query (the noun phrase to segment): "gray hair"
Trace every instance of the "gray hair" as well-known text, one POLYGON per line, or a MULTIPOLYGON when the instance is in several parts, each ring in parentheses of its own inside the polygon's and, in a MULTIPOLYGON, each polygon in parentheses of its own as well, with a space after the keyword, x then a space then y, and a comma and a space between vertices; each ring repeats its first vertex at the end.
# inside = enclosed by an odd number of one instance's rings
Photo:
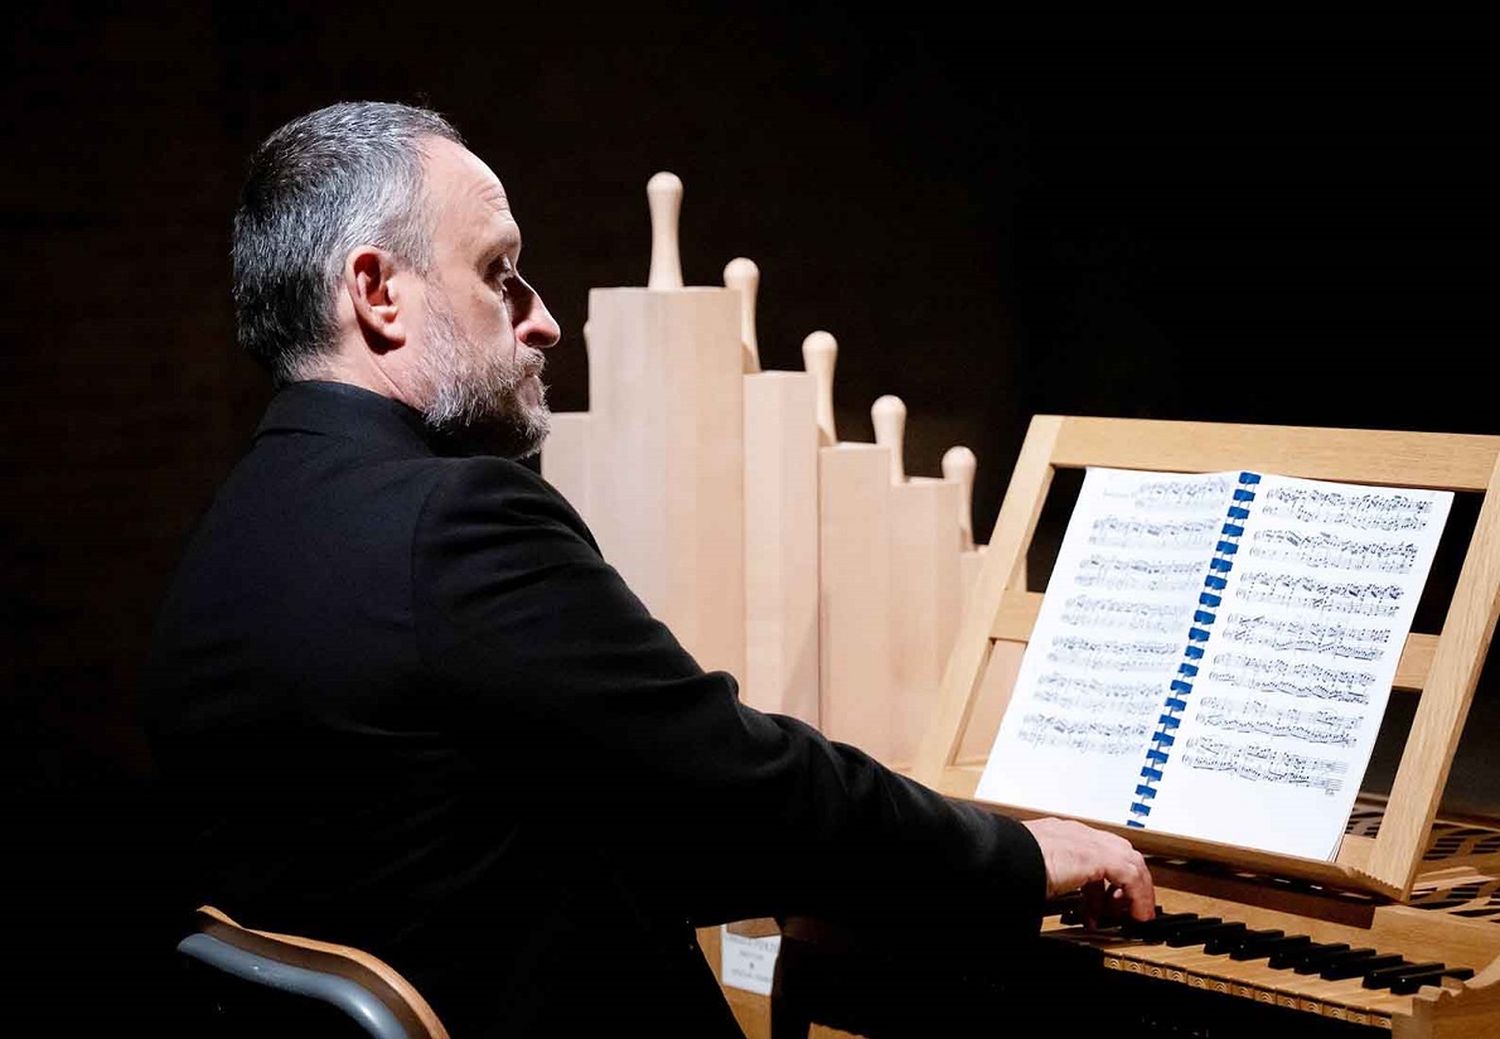
POLYGON ((268 368, 279 383, 309 377, 333 347, 336 332, 333 303, 348 252, 363 244, 385 249, 423 275, 430 265, 430 231, 424 187, 422 137, 441 137, 462 145, 462 137, 443 116, 425 109, 395 103, 359 102, 334 104, 291 121, 272 133, 254 153, 235 217, 232 242, 233 290, 238 340, 242 348, 268 368))

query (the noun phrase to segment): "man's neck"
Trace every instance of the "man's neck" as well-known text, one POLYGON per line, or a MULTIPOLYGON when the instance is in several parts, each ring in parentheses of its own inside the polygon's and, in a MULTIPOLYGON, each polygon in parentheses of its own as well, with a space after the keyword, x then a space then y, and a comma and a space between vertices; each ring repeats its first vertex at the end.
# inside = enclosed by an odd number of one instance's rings
POLYGON ((297 373, 298 379, 337 382, 356 386, 415 408, 407 394, 379 365, 371 363, 367 355, 355 359, 348 356, 347 352, 342 351, 325 357, 321 357, 297 373))

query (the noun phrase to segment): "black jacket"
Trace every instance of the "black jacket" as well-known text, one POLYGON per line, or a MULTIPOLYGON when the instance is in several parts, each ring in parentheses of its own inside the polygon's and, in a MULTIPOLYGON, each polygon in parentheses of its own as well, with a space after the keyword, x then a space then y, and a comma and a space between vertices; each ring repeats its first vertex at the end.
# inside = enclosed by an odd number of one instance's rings
POLYGON ((582 520, 546 482, 518 463, 445 449, 404 405, 341 383, 299 383, 283 389, 194 535, 164 606, 147 680, 154 748, 192 831, 192 887, 182 902, 211 901, 246 925, 356 945, 384 958, 422 990, 454 1035, 574 1034, 598 1020, 656 1035, 738 1034, 692 939, 690 925, 792 913, 854 921, 875 916, 895 928, 956 919, 999 942, 1035 933, 1046 882, 1038 846, 1018 823, 948 801, 796 721, 743 707, 729 674, 703 672, 603 560, 582 520))

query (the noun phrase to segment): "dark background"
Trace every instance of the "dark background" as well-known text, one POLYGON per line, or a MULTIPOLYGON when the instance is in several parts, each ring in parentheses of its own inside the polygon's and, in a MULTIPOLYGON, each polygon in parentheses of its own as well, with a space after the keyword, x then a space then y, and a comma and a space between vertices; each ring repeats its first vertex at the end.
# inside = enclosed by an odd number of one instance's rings
MULTIPOLYGON (((586 367, 580 337, 589 287, 644 283, 649 254, 644 181, 661 168, 684 178, 683 261, 688 283, 714 284, 731 256, 750 255, 763 269, 759 330, 764 365, 800 368, 801 338, 822 327, 841 341, 836 397, 841 436, 869 440, 869 403, 890 391, 908 403, 908 471, 933 474, 946 447, 966 442, 980 457, 976 530, 988 531, 1031 414, 1059 413, 1499 433, 1492 374, 1497 246, 1492 64, 1474 25, 1279 22, 1243 13, 1105 22, 1084 13, 1051 21, 994 11, 990 23, 931 3, 882 16, 750 7, 702 11, 491 6, 411 11, 210 3, 152 15, 59 6, 10 15, 5 54, 3 205, 6 342, 0 365, 0 445, 5 462, 3 641, 8 830, 25 878, 11 886, 12 955, 50 973, 83 933, 122 980, 109 994, 148 977, 139 940, 166 943, 172 842, 155 815, 151 760, 137 725, 135 683, 154 612, 186 532, 245 443, 270 392, 265 376, 234 351, 227 290, 229 221, 246 156, 280 122, 335 99, 368 98, 424 102, 448 114, 506 184, 527 239, 524 267, 566 329, 549 369, 556 410, 585 408, 586 367)), ((1449 798, 1464 807, 1500 804, 1496 774, 1468 745, 1449 798)), ((1472 730, 1494 730, 1493 695, 1482 694, 1472 730)))

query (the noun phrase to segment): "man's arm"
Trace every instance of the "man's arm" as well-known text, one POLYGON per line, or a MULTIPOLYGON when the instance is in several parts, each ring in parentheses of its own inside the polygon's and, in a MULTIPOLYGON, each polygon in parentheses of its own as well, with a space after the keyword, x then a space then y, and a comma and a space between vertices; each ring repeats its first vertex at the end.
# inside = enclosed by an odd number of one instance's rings
POLYGON ((433 695, 445 698, 456 731, 495 767, 497 795, 509 812, 565 813, 601 854, 649 880, 661 894, 700 921, 798 913, 834 918, 909 917, 914 920, 959 913, 1021 932, 1035 929, 1048 885, 1044 856, 1030 830, 1017 822, 948 800, 790 718, 763 714, 739 704, 734 679, 722 672, 704 673, 599 556, 573 513, 544 482, 509 462, 472 458, 454 463, 426 504, 413 547, 414 602, 424 664, 434 671, 433 695))

